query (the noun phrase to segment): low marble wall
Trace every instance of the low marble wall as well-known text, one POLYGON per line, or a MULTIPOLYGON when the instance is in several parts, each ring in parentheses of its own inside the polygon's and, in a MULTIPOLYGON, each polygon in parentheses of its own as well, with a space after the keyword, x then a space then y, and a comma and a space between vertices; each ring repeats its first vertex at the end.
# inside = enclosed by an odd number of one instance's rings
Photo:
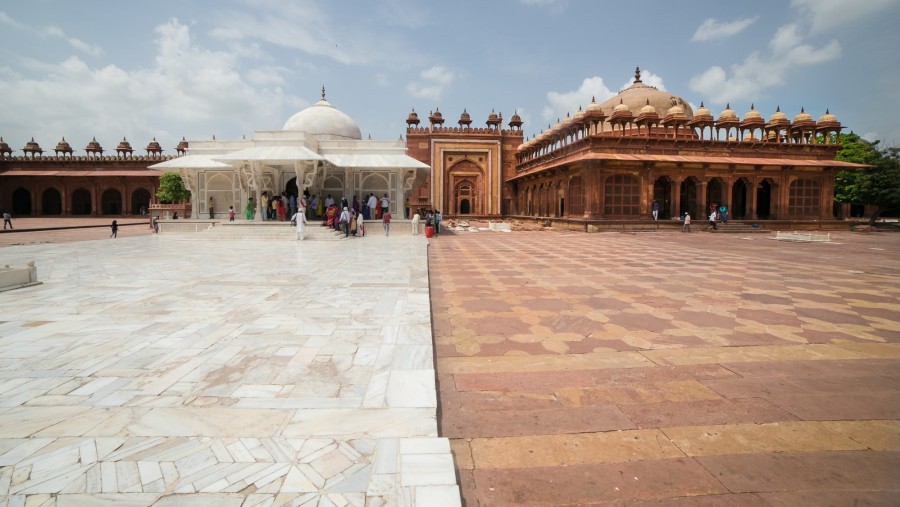
POLYGON ((29 261, 25 267, 12 267, 6 265, 0 269, 0 292, 40 284, 37 278, 37 269, 33 261, 29 261))

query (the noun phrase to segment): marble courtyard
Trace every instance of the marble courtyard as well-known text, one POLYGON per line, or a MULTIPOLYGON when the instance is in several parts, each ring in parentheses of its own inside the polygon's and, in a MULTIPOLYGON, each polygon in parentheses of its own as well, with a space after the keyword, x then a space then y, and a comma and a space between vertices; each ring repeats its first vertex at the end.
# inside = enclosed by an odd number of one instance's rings
POLYGON ((425 236, 367 237, 365 241, 321 242, 190 241, 188 237, 145 235, 138 237, 72 243, 13 246, 0 249, 3 264, 18 265, 35 260, 42 285, 0 294, 0 505, 208 505, 212 506, 301 505, 368 506, 391 505, 461 505, 448 439, 437 438, 436 399, 425 236))
POLYGON ((276 505, 529 507, 574 506, 743 506, 896 505, 900 499, 900 283, 900 234, 835 232, 823 243, 772 241, 776 234, 576 233, 563 231, 449 232, 434 238, 374 234, 350 241, 202 240, 200 235, 153 235, 140 223, 123 227, 118 240, 108 240, 108 227, 44 231, 41 217, 18 221, 22 229, 0 236, 0 266, 36 262, 41 285, 0 293, 0 506, 272 506, 276 505))

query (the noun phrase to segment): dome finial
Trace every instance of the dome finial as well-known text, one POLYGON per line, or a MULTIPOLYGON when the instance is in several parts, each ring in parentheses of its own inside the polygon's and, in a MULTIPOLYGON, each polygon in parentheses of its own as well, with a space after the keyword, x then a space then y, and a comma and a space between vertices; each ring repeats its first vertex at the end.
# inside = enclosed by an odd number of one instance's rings
POLYGON ((323 83, 321 90, 321 99, 324 100, 325 100, 325 86, 323 83))
POLYGON ((640 68, 636 66, 635 71, 635 77, 634 81, 635 83, 639 83, 643 82, 641 80, 640 68))

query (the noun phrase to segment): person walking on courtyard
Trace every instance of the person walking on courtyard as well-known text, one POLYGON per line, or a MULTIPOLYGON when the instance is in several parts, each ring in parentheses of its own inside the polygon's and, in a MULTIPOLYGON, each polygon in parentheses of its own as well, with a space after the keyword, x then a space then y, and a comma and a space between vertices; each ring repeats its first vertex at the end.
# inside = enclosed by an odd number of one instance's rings
POLYGON ((652 218, 654 221, 658 220, 659 209, 659 205, 658 201, 654 200, 652 204, 651 210, 652 218))
POLYGON ((235 216, 234 206, 230 206, 229 209, 229 220, 230 222, 234 222, 235 216))
POLYGON ((307 221, 305 214, 305 208, 300 207, 298 212, 297 212, 292 216, 291 220, 296 222, 296 240, 303 240, 305 236, 305 228, 307 221))
POLYGON ((434 232, 435 236, 439 235, 440 231, 440 223, 442 219, 442 215, 440 211, 439 210, 435 210, 434 217, 434 232))
POLYGON ((716 221, 717 215, 717 210, 712 210, 709 216, 709 227, 714 231, 718 230, 717 229, 717 225, 716 221))
MULTIPOLYGON (((245 214, 246 220, 252 220, 253 212, 254 212, 254 208, 253 197, 249 198, 248 199, 245 210, 245 214)), ((263 209, 263 213, 265 212, 263 209)))
POLYGON ((282 222, 285 221, 285 200, 283 196, 282 198, 277 201, 277 220, 282 222))
POLYGON ((208 204, 209 218, 212 219, 214 218, 214 199, 211 195, 208 199, 208 204))
POLYGON ((389 236, 391 221, 391 214, 388 208, 384 208, 382 216, 383 227, 386 236, 389 236))
POLYGON ((8 224, 10 230, 14 229, 11 222, 11 214, 6 211, 3 212, 4 230, 6 230, 8 224))
POLYGON ((117 220, 113 220, 111 226, 111 234, 110 239, 117 238, 117 234, 118 228, 117 220))
POLYGON ((154 216, 151 223, 151 226, 155 234, 159 232, 158 217, 154 216))
POLYGON ((410 219, 410 200, 408 197, 405 201, 405 212, 404 217, 408 219, 409 217, 410 219))
POLYGON ((723 224, 727 223, 727 212, 728 210, 726 205, 725 204, 721 204, 718 209, 719 214, 718 215, 719 221, 720 219, 723 224))
POLYGON ((411 224, 412 234, 413 235, 419 235, 419 222, 421 217, 420 216, 418 212, 412 216, 411 224))
POLYGON ((691 224, 691 218, 689 212, 685 212, 684 216, 684 220, 682 228, 682 232, 686 232, 690 233, 691 231, 690 222, 691 224))

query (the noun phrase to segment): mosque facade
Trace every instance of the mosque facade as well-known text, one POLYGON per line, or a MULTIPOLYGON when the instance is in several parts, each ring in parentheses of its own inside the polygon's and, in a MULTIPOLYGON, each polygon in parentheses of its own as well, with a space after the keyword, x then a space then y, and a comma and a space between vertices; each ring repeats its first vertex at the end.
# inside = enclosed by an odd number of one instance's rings
POLYGON ((712 207, 726 206, 729 219, 814 221, 833 219, 834 174, 838 171, 863 168, 859 165, 836 160, 842 126, 828 110, 816 121, 803 110, 791 120, 778 108, 767 121, 752 105, 742 120, 728 105, 716 119, 702 103, 696 112, 683 98, 643 83, 637 68, 633 84, 602 103, 592 102, 533 137, 521 142, 521 121, 515 115, 508 131, 486 129, 497 139, 477 139, 483 129, 469 129, 464 111, 458 128, 445 128, 438 113, 429 115, 430 127, 420 129, 415 111, 409 115, 407 132, 411 155, 433 166, 429 199, 451 215, 494 215, 554 218, 591 221, 648 219, 655 206, 661 219, 681 217, 686 213, 704 218, 712 207), (469 186, 475 188, 476 201, 500 203, 499 207, 463 206, 469 186), (502 182, 493 187, 483 177, 491 167, 501 167, 502 182), (491 143, 499 144, 498 157, 489 158, 491 143), (466 153, 472 151, 486 155, 475 160, 466 153))
POLYGON ((403 207, 440 209, 445 216, 532 217, 590 221, 647 220, 655 207, 661 219, 681 217, 685 212, 703 218, 711 206, 725 206, 733 219, 817 221, 833 219, 834 173, 863 167, 836 160, 842 126, 828 110, 816 120, 802 110, 791 119, 778 108, 767 120, 751 105, 742 120, 729 105, 716 117, 701 103, 696 112, 679 96, 642 83, 638 68, 632 85, 602 103, 594 101, 529 139, 524 138, 521 118, 514 113, 504 128, 502 113, 490 112, 483 127, 473 127, 471 115, 464 109, 456 127, 446 126, 439 110, 428 113, 428 126, 422 126, 414 109, 407 118, 406 140, 386 141, 363 140, 355 121, 326 100, 323 86, 321 100, 290 117, 281 130, 255 132, 251 139, 183 141, 176 148, 177 156, 164 156, 156 140, 147 145, 147 156, 136 156, 126 139, 117 145, 115 156, 106 156, 96 139, 85 148, 86 156, 76 156, 64 138, 50 157, 33 140, 23 148, 24 156, 13 156, 10 147, 0 139, 0 207, 19 215, 136 215, 154 201, 160 174, 171 169, 180 173, 192 197, 193 218, 226 217, 230 206, 239 212, 269 195, 309 193, 333 199, 388 195, 394 216, 403 218, 403 207))

